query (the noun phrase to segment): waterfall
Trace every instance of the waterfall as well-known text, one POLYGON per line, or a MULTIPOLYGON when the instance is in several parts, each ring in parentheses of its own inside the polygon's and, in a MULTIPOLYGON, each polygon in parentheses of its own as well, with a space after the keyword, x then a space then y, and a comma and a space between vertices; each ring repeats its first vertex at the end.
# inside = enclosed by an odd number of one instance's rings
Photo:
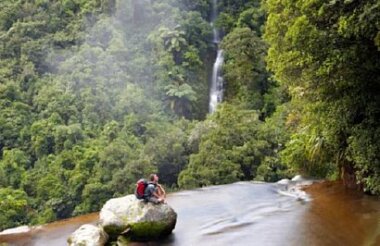
POLYGON ((209 99, 209 113, 213 113, 216 110, 217 106, 223 99, 224 82, 221 69, 224 62, 223 50, 219 49, 220 37, 219 29, 215 27, 215 23, 218 13, 217 6, 218 8, 218 0, 213 0, 212 3, 211 24, 213 28, 213 43, 215 43, 218 49, 216 59, 214 65, 211 79, 211 83, 209 99))

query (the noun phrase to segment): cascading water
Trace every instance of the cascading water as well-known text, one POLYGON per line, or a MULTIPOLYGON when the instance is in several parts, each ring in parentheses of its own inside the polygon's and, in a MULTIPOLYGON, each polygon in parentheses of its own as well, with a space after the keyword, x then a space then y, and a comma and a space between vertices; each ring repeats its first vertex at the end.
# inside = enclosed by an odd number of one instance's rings
POLYGON ((216 110, 217 106, 223 99, 224 82, 221 69, 224 62, 223 50, 219 49, 220 37, 219 29, 215 27, 215 23, 218 13, 217 6, 218 8, 218 0, 212 0, 212 5, 211 24, 213 27, 213 41, 218 48, 216 60, 213 67, 213 71, 211 81, 209 105, 209 113, 213 113, 216 110))

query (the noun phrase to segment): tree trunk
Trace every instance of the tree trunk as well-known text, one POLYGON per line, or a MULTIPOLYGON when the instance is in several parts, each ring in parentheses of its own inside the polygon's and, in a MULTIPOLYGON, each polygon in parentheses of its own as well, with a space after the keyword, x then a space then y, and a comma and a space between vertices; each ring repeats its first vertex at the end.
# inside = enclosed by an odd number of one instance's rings
POLYGON ((345 159, 341 165, 340 173, 341 171, 341 178, 345 187, 351 189, 361 190, 362 189, 362 185, 357 183, 355 172, 355 169, 353 163, 351 163, 346 160, 345 159))

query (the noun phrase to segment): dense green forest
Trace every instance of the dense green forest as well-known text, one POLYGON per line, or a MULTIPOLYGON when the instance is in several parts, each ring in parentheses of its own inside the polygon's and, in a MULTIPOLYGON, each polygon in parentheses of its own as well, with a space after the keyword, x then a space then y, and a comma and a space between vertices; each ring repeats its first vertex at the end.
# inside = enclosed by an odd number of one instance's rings
POLYGON ((99 210, 107 199, 133 192, 136 180, 157 171, 163 184, 173 189, 199 187, 252 179, 271 182, 300 173, 315 178, 343 179, 346 185, 373 194, 380 194, 380 1, 338 0, 219 0, 216 25, 224 36, 220 46, 224 51, 225 100, 214 114, 208 114, 209 83, 217 47, 212 41, 211 0, 1 0, 0 8, 0 230, 24 224, 39 224, 99 210))

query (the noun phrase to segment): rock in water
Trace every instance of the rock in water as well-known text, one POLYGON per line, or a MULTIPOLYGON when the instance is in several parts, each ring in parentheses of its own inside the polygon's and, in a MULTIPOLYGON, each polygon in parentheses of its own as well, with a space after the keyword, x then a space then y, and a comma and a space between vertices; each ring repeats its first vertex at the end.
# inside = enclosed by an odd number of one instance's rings
POLYGON ((290 180, 288 179, 281 179, 281 180, 277 182, 277 184, 284 185, 289 185, 290 184, 290 180))
POLYGON ((176 223, 177 215, 173 209, 168 204, 157 204, 149 203, 136 199, 135 195, 129 195, 124 197, 112 199, 106 202, 106 203, 101 210, 100 215, 100 224, 109 235, 116 236, 122 233, 126 235, 133 240, 150 240, 160 238, 170 234, 174 228, 176 223))
POLYGON ((295 175, 297 176, 293 177, 291 181, 297 182, 304 181, 306 180, 300 175, 295 175))
POLYGON ((106 234, 102 228, 92 225, 86 224, 84 225, 83 225, 78 229, 69 237, 67 241, 70 246, 101 246, 105 245, 108 239, 108 235, 106 234))

